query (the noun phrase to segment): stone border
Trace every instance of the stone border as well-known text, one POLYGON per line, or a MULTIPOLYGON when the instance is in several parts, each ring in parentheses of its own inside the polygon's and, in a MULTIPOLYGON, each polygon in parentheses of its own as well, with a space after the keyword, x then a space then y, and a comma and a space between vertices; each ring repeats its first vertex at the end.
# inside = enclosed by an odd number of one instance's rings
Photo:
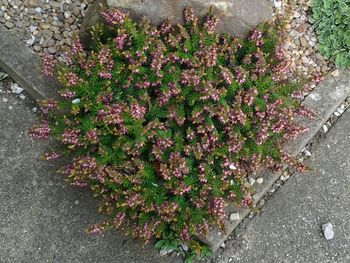
POLYGON ((10 31, 0 24, 0 67, 10 75, 13 79, 16 82, 29 93, 30 97, 36 100, 54 96, 56 95, 56 91, 60 84, 55 80, 44 77, 40 71, 41 61, 37 54, 26 46, 16 35, 16 33, 10 31))
MULTIPOLYGON (((0 24, 0 67, 6 71, 13 79, 27 91, 32 98, 39 99, 55 96, 59 83, 53 79, 49 79, 43 76, 39 69, 40 63, 40 58, 12 33, 0 24)), ((350 76, 350 71, 342 71, 337 78, 329 76, 309 94, 303 102, 304 105, 315 110, 318 115, 313 119, 302 119, 299 121, 309 128, 309 132, 302 135, 290 143, 286 150, 291 156, 297 156, 301 151, 312 139, 322 127, 323 125, 346 98, 350 96, 350 83, 346 83, 350 76)), ((239 220, 226 220, 226 232, 215 229, 211 229, 207 237, 203 238, 199 237, 203 242, 209 245, 214 253, 249 213, 249 209, 240 208, 239 206, 233 204, 228 207, 226 211, 228 216, 232 213, 239 213, 239 220)), ((256 205, 269 190, 273 184, 277 181, 281 174, 263 170, 260 175, 265 179, 260 185, 255 183, 255 192, 252 199, 256 205)))

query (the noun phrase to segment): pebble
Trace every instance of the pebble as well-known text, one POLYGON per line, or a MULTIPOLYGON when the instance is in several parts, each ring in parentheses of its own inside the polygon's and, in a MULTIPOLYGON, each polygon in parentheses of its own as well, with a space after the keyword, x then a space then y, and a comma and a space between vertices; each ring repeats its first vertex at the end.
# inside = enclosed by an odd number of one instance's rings
POLYGON ((331 75, 336 78, 337 77, 339 76, 339 70, 337 69, 333 71, 332 70, 331 75))
POLYGON ((248 177, 250 178, 247 180, 249 180, 249 184, 252 185, 257 181, 252 177, 248 177))
POLYGON ((259 178, 255 181, 259 184, 262 184, 264 180, 261 176, 260 178, 259 178))
POLYGON ((6 103, 8 102, 8 99, 4 97, 2 100, 5 104, 6 103))
POLYGON ((334 233, 332 224, 329 222, 322 225, 322 227, 323 233, 326 240, 330 240, 334 238, 334 233))
POLYGON ((305 37, 303 37, 303 36, 299 38, 300 42, 300 45, 303 47, 308 47, 308 42, 305 37))
POLYGON ((22 101, 23 100, 26 98, 24 94, 20 94, 19 97, 22 101))
POLYGON ((10 87, 12 93, 19 94, 17 95, 21 94, 24 89, 20 87, 17 83, 13 83, 10 87))
POLYGON ((77 205, 79 204, 79 200, 78 199, 74 201, 74 204, 77 205))
POLYGON ((290 176, 287 174, 286 175, 284 174, 282 175, 281 175, 280 179, 284 182, 288 180, 290 176))
POLYGON ((11 105, 7 107, 9 108, 7 109, 12 110, 13 108, 13 106, 11 105))
POLYGON ((305 148, 303 151, 303 153, 306 155, 304 156, 310 157, 312 155, 310 151, 309 150, 305 148))
POLYGON ((327 125, 323 125, 323 130, 325 134, 328 130, 328 126, 327 125))
POLYGON ((30 46, 32 46, 33 45, 35 41, 35 38, 32 34, 31 38, 26 41, 26 44, 30 46))
POLYGON ((240 218, 240 217, 239 213, 231 213, 230 216, 230 220, 233 221, 241 219, 240 218))
POLYGON ((5 24, 6 27, 10 29, 14 27, 14 24, 11 22, 7 21, 5 24))
POLYGON ((338 108, 337 111, 340 115, 344 113, 344 109, 342 108, 338 108))
POLYGON ((37 107, 33 107, 32 110, 33 113, 37 112, 37 107))

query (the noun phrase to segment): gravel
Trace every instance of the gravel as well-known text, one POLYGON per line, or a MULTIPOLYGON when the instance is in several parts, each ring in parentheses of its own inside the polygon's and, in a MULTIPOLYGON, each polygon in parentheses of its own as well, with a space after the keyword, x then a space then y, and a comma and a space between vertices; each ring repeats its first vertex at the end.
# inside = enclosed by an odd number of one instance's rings
POLYGON ((288 36, 286 47, 287 51, 287 59, 289 59, 295 75, 305 77, 309 77, 316 72, 323 74, 328 73, 333 66, 333 64, 324 59, 318 52, 316 36, 313 25, 309 22, 311 11, 311 0, 280 0, 282 1, 271 0, 274 7, 274 14, 288 16, 286 28, 288 36))
POLYGON ((73 34, 78 33, 80 25, 83 19, 86 10, 93 0, 0 0, 0 23, 9 29, 17 32, 20 38, 32 49, 40 54, 47 53, 57 56, 61 53, 68 50, 71 44, 73 34))

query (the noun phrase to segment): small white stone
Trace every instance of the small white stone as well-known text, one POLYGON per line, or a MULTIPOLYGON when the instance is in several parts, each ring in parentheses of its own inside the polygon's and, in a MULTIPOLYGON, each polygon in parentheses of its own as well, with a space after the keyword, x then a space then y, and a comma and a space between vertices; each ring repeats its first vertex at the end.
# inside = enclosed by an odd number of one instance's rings
POLYGON ((340 113, 336 111, 337 112, 334 112, 335 117, 336 116, 340 116, 341 114, 340 113))
POLYGON ((237 168, 234 164, 230 164, 229 167, 229 169, 233 170, 237 170, 237 168))
POLYGON ((37 112, 37 107, 33 107, 32 110, 33 113, 37 112))
POLYGON ((311 157, 311 153, 308 149, 304 149, 303 154, 304 152, 305 156, 309 157, 310 155, 311 157))
POLYGON ((20 94, 19 97, 22 101, 23 100, 26 98, 24 94, 20 94))
POLYGON ((3 98, 2 100, 5 104, 6 102, 7 104, 8 100, 7 98, 3 98))
POLYGON ((241 219, 240 218, 240 217, 239 213, 231 213, 230 216, 230 220, 232 221, 241 219))
POLYGON ((225 242, 223 242, 220 246, 221 248, 225 248, 226 244, 225 246, 225 242))
POLYGON ((327 125, 323 125, 323 130, 325 134, 328 130, 328 129, 327 125))
POLYGON ((32 25, 28 28, 30 28, 30 32, 34 32, 37 28, 37 26, 32 25))
POLYGON ((326 240, 330 240, 334 238, 334 233, 332 224, 328 222, 328 223, 323 224, 322 227, 323 233, 326 240))
POLYGON ((71 12, 69 11, 65 11, 64 13, 64 17, 68 19, 69 18, 71 17, 71 12))
POLYGON ((249 180, 249 184, 252 185, 257 181, 252 177, 248 177, 250 178, 247 180, 249 180))
POLYGON ((13 106, 8 106, 8 109, 11 110, 13 109, 13 106))
POLYGON ((262 184, 264 180, 261 176, 260 178, 259 178, 255 181, 259 184, 262 184))
POLYGON ((81 100, 78 98, 72 100, 72 104, 79 104, 81 100))
POLYGON ((332 72, 331 73, 332 76, 336 78, 337 77, 339 76, 339 70, 337 69, 332 72))
POLYGON ((79 200, 78 199, 74 201, 74 204, 77 205, 79 204, 79 200))
POLYGON ((26 42, 26 43, 28 46, 32 46, 33 45, 35 41, 35 37, 32 35, 30 40, 29 38, 26 42))
POLYGON ((10 88, 12 92, 12 93, 19 94, 17 95, 21 94, 24 89, 20 87, 17 83, 13 83, 10 87, 10 88))
POLYGON ((42 9, 40 7, 36 7, 38 8, 35 8, 35 10, 37 13, 41 13, 42 9))
POLYGON ((274 0, 274 6, 277 8, 281 8, 282 6, 282 1, 274 0))
POLYGON ((344 109, 342 108, 338 108, 337 111, 339 114, 343 114, 344 113, 344 109))
POLYGON ((287 174, 285 175, 281 175, 280 179, 284 182, 288 180, 290 176, 287 174))

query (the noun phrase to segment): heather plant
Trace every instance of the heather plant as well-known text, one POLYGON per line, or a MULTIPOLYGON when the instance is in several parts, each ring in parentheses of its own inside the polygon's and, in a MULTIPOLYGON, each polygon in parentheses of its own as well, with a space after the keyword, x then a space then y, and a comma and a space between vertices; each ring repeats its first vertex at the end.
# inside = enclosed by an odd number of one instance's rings
POLYGON ((42 121, 29 131, 33 137, 46 139, 51 137, 60 142, 60 148, 43 156, 50 160, 66 155, 73 160, 60 170, 72 185, 79 187, 88 187, 101 200, 99 211, 108 215, 108 220, 91 226, 87 232, 99 233, 109 228, 123 229, 126 233, 148 242, 152 238, 158 240, 156 247, 163 250, 186 251, 190 258, 199 255, 208 255, 210 251, 195 237, 207 235, 209 227, 215 226, 224 229, 226 220, 225 207, 230 202, 236 202, 243 206, 252 206, 252 193, 247 177, 263 166, 277 170, 286 164, 290 165, 301 171, 306 169, 283 151, 284 142, 306 130, 294 121, 295 117, 313 115, 310 111, 300 106, 299 99, 310 86, 288 81, 289 63, 285 61, 282 40, 278 32, 279 24, 265 23, 252 30, 244 40, 214 33, 219 20, 210 12, 201 24, 191 9, 184 9, 184 25, 172 26, 167 20, 157 28, 145 20, 137 24, 130 19, 127 14, 117 10, 108 10, 102 14, 106 22, 93 29, 90 49, 84 49, 77 38, 74 42, 71 50, 65 54, 65 63, 56 65, 48 56, 44 60, 44 71, 47 75, 57 77, 62 84, 58 98, 40 101, 42 121))
POLYGON ((336 66, 342 68, 350 67, 350 0, 312 0, 312 11, 311 22, 314 24, 319 43, 319 48, 320 52, 325 58, 333 60, 336 66))

